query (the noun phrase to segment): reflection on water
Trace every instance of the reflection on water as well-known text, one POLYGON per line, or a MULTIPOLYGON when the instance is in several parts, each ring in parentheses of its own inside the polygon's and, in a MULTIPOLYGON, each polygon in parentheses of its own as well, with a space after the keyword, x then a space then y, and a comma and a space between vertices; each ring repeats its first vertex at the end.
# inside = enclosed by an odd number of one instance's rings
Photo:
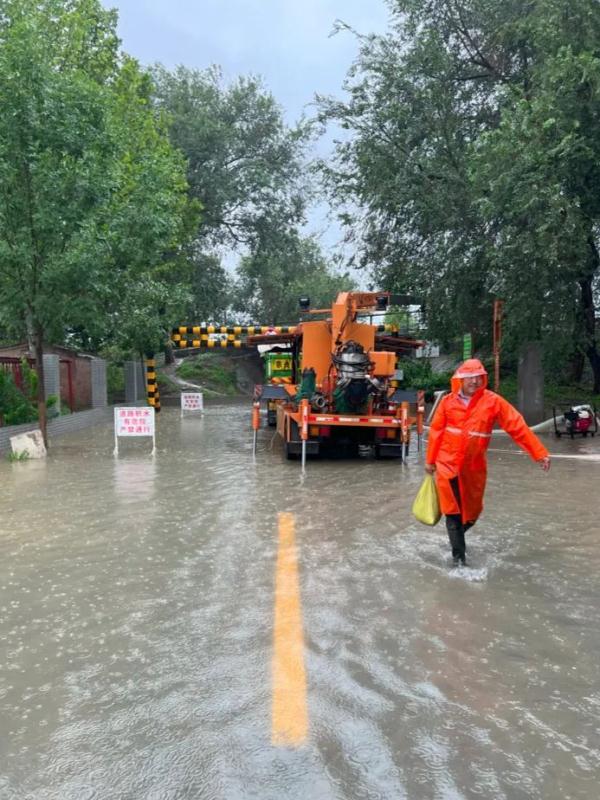
POLYGON ((114 486, 115 494, 125 505, 151 500, 155 494, 155 481, 157 470, 157 466, 155 458, 151 456, 141 457, 134 460, 116 456, 114 463, 114 486))
MULTIPOLYGON (((298 463, 286 462, 269 429, 261 431, 259 453, 253 463, 249 408, 218 404, 196 419, 167 408, 158 421, 156 458, 131 441, 115 460, 110 426, 56 440, 48 461, 0 465, 0 714, 0 798, 10 800, 197 798, 323 799, 346 798, 595 798, 600 777, 600 688, 598 679, 599 463, 558 458, 547 477, 503 441, 491 458, 486 513, 467 538, 472 569, 451 570, 443 526, 424 528, 412 520, 409 509, 423 473, 415 453, 408 465, 371 461, 309 462, 302 480, 298 463), (274 747, 271 742, 271 668, 278 519, 281 512, 293 514, 299 559, 310 735, 302 748, 274 747)), ((563 456, 600 454, 600 442, 548 442, 563 456)))

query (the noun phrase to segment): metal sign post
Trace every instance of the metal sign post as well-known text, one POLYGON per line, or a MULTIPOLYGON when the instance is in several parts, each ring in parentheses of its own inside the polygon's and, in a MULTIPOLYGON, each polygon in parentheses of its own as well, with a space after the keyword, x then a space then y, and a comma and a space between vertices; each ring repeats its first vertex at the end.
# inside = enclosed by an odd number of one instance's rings
POLYGON ((401 412, 400 416, 401 422, 401 435, 403 446, 403 460, 407 459, 409 448, 409 429, 408 420, 409 404, 406 400, 401 403, 401 412))
POLYGON ((424 426, 425 404, 425 394, 424 390, 417 390, 417 409, 416 422, 417 434, 418 452, 421 452, 424 426))
POLYGON ((260 401, 256 400, 253 402, 252 415, 253 443, 253 456, 257 455, 256 454, 257 446, 257 436, 258 430, 260 426, 260 401))
POLYGON ((154 455, 156 451, 155 438, 155 409, 151 407, 115 407, 114 412, 114 434, 115 442, 114 455, 118 455, 118 437, 151 437, 153 446, 151 455, 154 455))
POLYGON ((302 472, 305 472, 306 462, 306 444, 308 437, 308 426, 309 404, 308 399, 303 399, 301 402, 301 431, 302 449, 302 472))

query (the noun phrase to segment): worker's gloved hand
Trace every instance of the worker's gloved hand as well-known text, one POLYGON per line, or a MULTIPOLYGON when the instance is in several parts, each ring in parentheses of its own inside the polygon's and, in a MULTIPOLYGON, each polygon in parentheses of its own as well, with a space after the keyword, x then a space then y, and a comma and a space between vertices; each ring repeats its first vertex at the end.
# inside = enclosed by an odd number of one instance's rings
POLYGON ((550 468, 551 465, 549 456, 546 457, 541 459, 537 462, 540 466, 541 468, 544 472, 548 472, 550 468))
POLYGON ((436 470, 436 468, 435 464, 425 464, 425 470, 428 474, 433 475, 433 474, 436 470))

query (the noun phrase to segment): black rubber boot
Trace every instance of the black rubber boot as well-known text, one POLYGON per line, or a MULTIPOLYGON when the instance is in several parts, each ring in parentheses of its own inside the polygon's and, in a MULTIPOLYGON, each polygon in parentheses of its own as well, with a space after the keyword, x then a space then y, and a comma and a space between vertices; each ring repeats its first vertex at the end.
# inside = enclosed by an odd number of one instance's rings
POLYGON ((458 566, 459 564, 466 565, 466 557, 465 530, 460 515, 446 515, 446 525, 449 539, 452 550, 453 565, 458 566))

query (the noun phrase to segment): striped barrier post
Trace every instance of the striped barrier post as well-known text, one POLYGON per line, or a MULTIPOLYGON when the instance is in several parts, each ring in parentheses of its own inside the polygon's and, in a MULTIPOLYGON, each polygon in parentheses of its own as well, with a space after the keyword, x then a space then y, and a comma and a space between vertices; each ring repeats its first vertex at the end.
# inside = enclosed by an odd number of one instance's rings
POLYGON ((157 382, 156 361, 153 355, 148 355, 145 360, 146 374, 147 404, 154 407, 156 413, 160 413, 160 396, 157 382))

